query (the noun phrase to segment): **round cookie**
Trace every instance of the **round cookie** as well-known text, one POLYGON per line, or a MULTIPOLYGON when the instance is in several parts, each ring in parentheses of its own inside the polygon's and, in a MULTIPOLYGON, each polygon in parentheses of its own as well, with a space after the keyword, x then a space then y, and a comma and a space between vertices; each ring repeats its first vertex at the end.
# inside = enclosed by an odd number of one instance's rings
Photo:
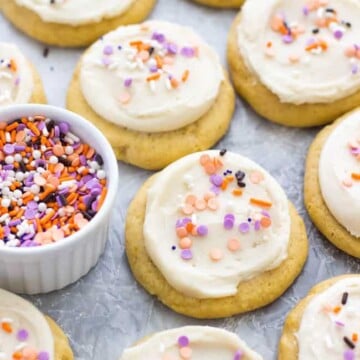
POLYGON ((39 1, 35 0, 9 0, 0 2, 0 8, 5 16, 19 29, 28 35, 44 43, 57 46, 68 47, 77 47, 89 45, 107 32, 120 26, 139 22, 144 20, 149 14, 156 3, 156 0, 126 0, 122 1, 112 0, 102 0, 101 4, 96 0, 67 0, 53 1, 43 0, 39 1))
POLYGON ((184 155, 211 147, 225 134, 230 124, 235 105, 235 97, 234 92, 224 72, 217 55, 204 41, 189 28, 165 22, 150 21, 145 24, 122 27, 108 34, 87 50, 77 67, 68 91, 67 102, 68 109, 82 115, 98 127, 104 134, 112 145, 118 159, 146 169, 160 169, 184 155))
POLYGON ((360 354, 358 344, 357 346, 359 315, 359 301, 360 279, 359 275, 344 275, 327 280, 315 286, 309 293, 289 314, 285 322, 282 336, 279 343, 278 360, 317 360, 321 359, 334 360, 338 359, 351 360, 355 360, 360 354))
POLYGON ((265 3, 260 0, 246 2, 232 25, 228 40, 228 60, 233 81, 237 92, 261 115, 271 121, 288 126, 307 127, 329 123, 358 105, 360 101, 360 78, 359 63, 360 53, 357 49, 357 40, 360 35, 360 3, 355 0, 297 0, 283 1, 270 0, 265 3))
POLYGON ((30 103, 46 103, 46 98, 40 76, 34 67, 24 56, 17 47, 16 45, 4 42, 0 42, 0 106, 4 106, 13 104, 30 103))
POLYGON ((250 160, 234 153, 213 150, 189 155, 177 161, 146 181, 130 205, 126 221, 126 251, 133 274, 146 290, 175 311, 196 318, 220 318, 253 310, 273 302, 290 286, 301 271, 307 257, 308 247, 306 232, 303 222, 279 185, 265 170, 250 160))
POLYGON ((58 325, 50 318, 45 316, 30 303, 18 296, 4 290, 0 289, 0 358, 9 359, 21 359, 25 358, 29 359, 48 360, 74 360, 73 354, 66 336, 58 325))
POLYGON ((359 202, 359 195, 360 185, 359 181, 360 165, 358 151, 360 154, 360 110, 358 109, 344 116, 331 125, 324 128, 316 137, 309 149, 307 157, 304 184, 304 199, 307 210, 313 222, 326 238, 341 250, 355 257, 360 258, 360 232, 357 217, 360 213, 359 202))
POLYGON ((238 8, 243 4, 244 0, 193 0, 193 1, 198 3, 201 4, 214 7, 223 8, 238 8))
POLYGON ((143 360, 151 358, 164 360, 187 359, 198 360, 262 360, 263 358, 252 350, 241 340, 234 334, 225 330, 207 326, 188 326, 164 331, 150 336, 137 344, 125 350, 119 360, 143 360))

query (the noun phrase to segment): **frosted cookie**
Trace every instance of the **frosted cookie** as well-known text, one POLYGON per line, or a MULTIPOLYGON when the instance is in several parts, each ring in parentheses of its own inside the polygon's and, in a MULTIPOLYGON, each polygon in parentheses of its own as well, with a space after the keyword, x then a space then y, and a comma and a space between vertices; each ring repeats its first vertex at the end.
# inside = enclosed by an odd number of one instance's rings
POLYGON ((319 284, 312 289, 307 297, 300 302, 289 314, 286 320, 279 346, 278 360, 337 360, 341 359, 348 360, 356 360, 360 355, 360 348, 358 344, 359 337, 360 305, 360 277, 356 275, 348 275, 330 279, 319 284))
POLYGON ((332 125, 325 128, 319 133, 310 147, 307 158, 304 189, 305 195, 305 204, 310 216, 315 224, 328 240, 345 252, 360 259, 360 224, 358 220, 360 213, 360 110, 358 109, 341 118, 332 125))
POLYGON ((140 25, 121 27, 105 36, 88 49, 78 64, 68 92, 67 101, 68 109, 80 114, 89 120, 101 130, 111 143, 118 159, 148 169, 160 169, 177 159, 190 153, 209 148, 223 136, 228 128, 234 111, 235 99, 233 89, 225 76, 217 54, 192 29, 171 23, 159 21, 150 21, 140 25))
POLYGON ((0 359, 39 360, 71 360, 74 358, 67 339, 63 332, 54 321, 45 316, 30 303, 18 296, 1 289, 0 290, 0 359))
POLYGON ((195 2, 205 5, 221 8, 238 8, 243 4, 244 0, 192 0, 195 2))
POLYGON ((39 75, 33 66, 29 62, 15 45, 8 43, 0 42, 0 106, 25 103, 45 103, 46 99, 41 79, 39 75))
POLYGON ((165 331, 155 334, 145 339, 136 345, 125 350, 120 360, 145 360, 149 359, 170 360, 190 359, 195 360, 262 360, 263 358, 252 350, 241 340, 234 334, 225 330, 206 326, 189 326, 178 328, 165 331))
POLYGON ((126 223, 126 250, 130 265, 135 277, 151 294, 155 295, 165 304, 177 312, 197 318, 212 318, 225 317, 259 308, 277 299, 290 286, 301 271, 307 256, 308 246, 305 228, 302 220, 276 180, 257 164, 250 160, 234 153, 213 150, 189 155, 175 162, 147 181, 136 195, 129 208, 126 223))
POLYGON ((235 87, 240 95, 244 97, 259 114, 274 122, 290 126, 306 127, 329 123, 358 105, 360 101, 360 42, 360 2, 356 0, 293 0, 252 0, 245 3, 234 23, 228 39, 228 59, 235 87))
POLYGON ((8 19, 19 29, 28 35, 42 42, 53 45, 68 47, 76 47, 88 45, 107 32, 121 25, 137 23, 143 20, 148 16, 155 4, 156 0, 68 0, 8 0, 0 2, 0 8, 8 19))

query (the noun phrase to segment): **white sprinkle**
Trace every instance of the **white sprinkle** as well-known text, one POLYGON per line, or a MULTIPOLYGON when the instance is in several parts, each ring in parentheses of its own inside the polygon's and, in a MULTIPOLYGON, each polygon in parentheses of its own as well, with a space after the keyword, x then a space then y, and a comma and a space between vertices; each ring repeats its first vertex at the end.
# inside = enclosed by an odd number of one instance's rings
POLYGON ((49 161, 51 164, 57 164, 58 162, 58 158, 55 156, 50 156, 49 161))
POLYGON ((38 159, 41 158, 41 152, 38 150, 34 150, 32 154, 34 159, 38 159))

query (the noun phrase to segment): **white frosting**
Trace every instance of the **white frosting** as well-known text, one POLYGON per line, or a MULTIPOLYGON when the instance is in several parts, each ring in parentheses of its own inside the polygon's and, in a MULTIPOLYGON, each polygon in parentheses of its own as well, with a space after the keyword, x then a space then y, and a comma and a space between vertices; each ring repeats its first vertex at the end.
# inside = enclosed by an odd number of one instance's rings
POLYGON ((29 102, 33 91, 33 80, 32 71, 28 62, 18 48, 12 44, 0 42, 0 106, 29 102))
POLYGON ((197 35, 189 28, 178 25, 160 21, 150 21, 140 25, 121 27, 107 35, 90 47, 82 60, 80 76, 80 81, 82 92, 91 108, 103 118, 116 124, 133 130, 145 132, 158 132, 175 130, 196 121, 210 109, 218 95, 219 90, 223 77, 223 71, 216 53, 197 35), (144 48, 154 48, 149 58, 149 51, 133 45, 140 41, 144 48), (152 75, 159 78, 150 81, 152 75), (127 81, 131 83, 126 85, 127 81))
POLYGON ((145 341, 135 346, 125 350, 120 360, 178 360, 182 359, 203 360, 262 360, 262 357, 253 351, 241 340, 234 334, 224 330, 210 327, 200 326, 189 326, 187 327, 179 328, 165 331, 155 334, 145 341), (191 357, 181 357, 181 351, 188 352, 190 348, 191 357), (188 340, 188 346, 184 346, 188 340))
POLYGON ((14 0, 18 5, 23 6, 36 13, 43 21, 48 22, 71 25, 75 26, 89 23, 98 22, 105 18, 110 18, 123 14, 136 0, 55 0, 52 2, 49 0, 14 0))
POLYGON ((340 224, 344 226, 353 236, 360 237, 360 223, 359 219, 360 213, 360 117, 360 110, 352 113, 332 131, 322 149, 320 158, 319 169, 319 178, 322 196, 327 206, 330 211, 340 224))
MULTIPOLYGON (((259 275, 268 270, 278 267, 286 257, 290 234, 290 218, 287 197, 278 183, 262 168, 250 160, 234 153, 227 153, 222 158, 217 151, 213 150, 189 155, 173 163, 158 174, 156 180, 148 191, 144 231, 145 247, 152 260, 171 286, 186 295, 198 298, 217 298, 236 294, 238 283, 259 275), (225 191, 211 184, 214 179, 223 179, 223 173, 229 169, 233 171, 233 176, 239 169, 247 174, 243 181, 247 186, 241 189, 235 180, 229 183, 225 191), (199 162, 205 156, 222 161, 223 166, 219 166, 216 178, 209 176, 199 162), (184 236, 178 228, 187 226, 181 223, 187 217, 191 218, 192 224, 197 227, 186 236, 186 241, 180 241, 184 236), (254 205, 249 201, 252 198, 266 201, 273 205, 264 208, 254 205), (226 228, 224 224, 225 216, 229 214, 234 215, 233 224, 226 228), (195 195, 197 199, 196 208, 188 205, 189 195, 195 195), (191 249, 184 250, 180 248, 189 238, 192 242, 191 249), (204 226, 209 230, 205 237, 198 234, 204 226), (228 248, 230 239, 232 244, 238 244, 240 248, 228 248), (243 191, 242 196, 234 196, 233 191, 243 191), (216 197, 213 192, 219 193, 216 197)), ((206 166, 211 167, 214 160, 210 160, 206 166)))
POLYGON ((299 352, 298 360, 354 360, 359 358, 360 354, 360 347, 357 340, 353 339, 354 334, 360 335, 359 331, 360 317, 360 277, 351 277, 339 281, 329 288, 319 294, 315 295, 304 311, 297 336, 299 352), (353 350, 344 340, 345 337, 356 346, 353 350), (348 293, 346 305, 342 304, 344 293, 348 293))
POLYGON ((352 94, 360 89, 360 51, 357 51, 360 37, 360 2, 356 0, 248 0, 241 10, 241 22, 237 28, 238 44, 242 56, 249 69, 255 74, 266 87, 279 97, 282 102, 295 104, 312 103, 329 103, 352 94), (280 24, 275 16, 280 16, 292 30, 292 37, 282 35, 280 24), (327 44, 327 49, 321 47, 320 39, 327 44), (329 8, 334 9, 337 15, 325 10, 329 8), (319 29, 318 35, 313 33, 313 29, 319 29), (306 50, 311 41, 315 42, 306 50), (327 21, 328 27, 324 26, 327 21))
POLYGON ((0 289, 0 359, 3 360, 13 359, 14 352, 26 352, 28 348, 35 348, 38 353, 47 353, 49 360, 54 360, 54 340, 48 324, 45 318, 40 311, 35 308, 32 304, 22 299, 21 297, 0 289), (27 331, 28 336, 21 337, 21 331, 27 331))

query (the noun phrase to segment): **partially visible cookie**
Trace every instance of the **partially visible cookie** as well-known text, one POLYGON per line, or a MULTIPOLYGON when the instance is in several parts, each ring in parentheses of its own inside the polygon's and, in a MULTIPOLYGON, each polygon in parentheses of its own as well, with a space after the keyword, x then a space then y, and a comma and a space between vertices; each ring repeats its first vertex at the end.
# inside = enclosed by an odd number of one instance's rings
POLYGON ((195 318, 220 318, 256 309, 275 301, 291 285, 301 271, 307 257, 308 247, 306 232, 303 222, 279 185, 264 169, 250 160, 234 153, 213 150, 189 155, 173 163, 144 184, 130 205, 126 221, 126 251, 130 265, 135 277, 146 289, 175 311, 195 318))
POLYGON ((359 309, 360 303, 360 275, 344 275, 327 280, 315 286, 309 293, 287 316, 279 345, 278 360, 336 360, 340 359, 349 360, 356 360, 360 353, 358 344, 360 313, 359 309))
POLYGON ((287 126, 306 127, 326 124, 333 121, 340 116, 358 106, 360 102, 360 52, 357 45, 360 34, 360 2, 351 0, 316 1, 308 0, 267 0, 253 0, 245 2, 230 31, 228 42, 228 60, 233 81, 237 92, 261 115, 271 121, 287 126))
POLYGON ((66 336, 58 325, 50 318, 45 316, 30 303, 18 296, 4 290, 0 289, 0 359, 26 359, 49 360, 74 360, 73 354, 66 336))
POLYGON ((224 72, 217 54, 211 47, 190 28, 162 21, 149 21, 142 24, 122 27, 106 35, 87 50, 77 66, 68 91, 67 100, 67 108, 85 117, 102 131, 113 147, 118 159, 146 169, 160 169, 184 155, 211 147, 225 134, 230 124, 235 106, 235 96, 231 85, 224 72))
POLYGON ((360 224, 359 220, 360 212, 360 108, 342 117, 332 125, 326 127, 319 132, 309 149, 307 157, 304 184, 304 198, 306 207, 311 218, 316 226, 330 242, 343 251, 355 257, 360 258, 360 224))
POLYGON ((164 331, 152 335, 142 340, 135 345, 125 350, 120 360, 139 360, 154 359, 169 360, 182 359, 203 360, 207 359, 216 360, 262 360, 262 357, 249 348, 239 337, 232 333, 225 330, 206 326, 188 326, 164 331))
POLYGON ((19 29, 28 35, 38 40, 47 44, 66 47, 76 47, 85 46, 93 42, 109 31, 119 26, 141 22, 148 16, 156 3, 156 0, 100 0, 77 0, 73 1, 59 0, 54 1, 42 0, 7 0, 0 2, 0 8, 5 16, 19 29))
POLYGON ((16 45, 8 43, 0 42, 0 106, 25 103, 46 103, 46 98, 40 77, 37 71, 34 67, 25 57, 21 52, 16 45))
POLYGON ((206 5, 221 8, 238 8, 243 4, 244 0, 191 0, 204 5, 206 5))

